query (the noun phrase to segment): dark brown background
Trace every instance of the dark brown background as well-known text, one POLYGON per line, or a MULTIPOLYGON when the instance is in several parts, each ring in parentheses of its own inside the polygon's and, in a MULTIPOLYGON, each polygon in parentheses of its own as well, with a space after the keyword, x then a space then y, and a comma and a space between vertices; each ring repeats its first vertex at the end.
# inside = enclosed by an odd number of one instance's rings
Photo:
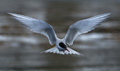
POLYGON ((120 71, 120 0, 0 0, 0 71, 120 71), (110 12, 112 13, 109 19, 102 23, 99 27, 92 31, 86 34, 84 34, 80 36, 75 40, 74 44, 70 47, 84 55, 84 57, 83 57, 75 55, 68 55, 62 56, 64 55, 50 54, 41 54, 41 52, 51 47, 48 42, 47 38, 42 35, 37 34, 32 32, 15 20, 12 19, 6 12, 10 12, 17 13, 29 16, 35 18, 43 20, 47 22, 52 25, 55 30, 56 33, 59 38, 63 38, 65 35, 69 26, 75 22, 79 20, 83 19, 97 15, 110 12))

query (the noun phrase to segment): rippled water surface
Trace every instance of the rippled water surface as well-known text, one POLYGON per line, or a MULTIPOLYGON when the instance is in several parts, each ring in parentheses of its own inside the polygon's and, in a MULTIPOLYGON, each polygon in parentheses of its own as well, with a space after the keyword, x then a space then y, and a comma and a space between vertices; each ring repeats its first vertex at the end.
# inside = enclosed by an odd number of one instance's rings
POLYGON ((119 71, 120 69, 120 16, 120 1, 118 0, 90 0, 92 1, 86 0, 28 0, 1 0, 0 3, 0 71, 119 71), (79 20, 94 16, 96 15, 105 13, 110 12, 112 13, 110 17, 110 18, 105 21, 98 27, 94 30, 86 34, 84 34, 80 36, 75 40, 74 45, 70 46, 73 49, 79 52, 85 56, 71 55, 67 55, 47 54, 42 54, 40 53, 52 47, 49 43, 46 37, 43 36, 32 32, 15 20, 12 19, 6 12, 10 12, 17 13, 29 16, 35 18, 43 20, 47 22, 51 25, 52 25, 56 33, 59 38, 63 38, 65 35, 70 25, 79 20))

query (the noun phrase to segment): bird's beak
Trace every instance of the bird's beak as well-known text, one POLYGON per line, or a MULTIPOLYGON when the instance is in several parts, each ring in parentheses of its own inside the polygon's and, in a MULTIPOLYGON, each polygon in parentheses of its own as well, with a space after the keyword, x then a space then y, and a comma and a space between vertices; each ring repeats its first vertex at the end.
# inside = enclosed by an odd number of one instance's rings
POLYGON ((69 50, 67 48, 66 50, 69 52, 69 50))

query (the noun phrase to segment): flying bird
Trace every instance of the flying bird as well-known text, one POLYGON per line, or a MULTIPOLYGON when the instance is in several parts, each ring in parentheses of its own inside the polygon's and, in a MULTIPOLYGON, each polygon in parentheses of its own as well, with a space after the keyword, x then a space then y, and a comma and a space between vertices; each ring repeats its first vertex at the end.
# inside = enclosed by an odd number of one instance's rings
POLYGON ((42 34, 48 38, 49 42, 51 45, 55 44, 55 47, 49 49, 43 52, 47 53, 51 53, 64 54, 62 55, 67 54, 72 54, 81 55, 80 53, 68 47, 69 44, 69 46, 73 44, 74 40, 80 35, 84 33, 86 33, 94 29, 99 25, 107 18, 109 17, 110 13, 101 14, 96 16, 91 17, 86 19, 80 20, 71 25, 68 30, 64 38, 63 39, 59 39, 56 35, 54 30, 53 30, 52 26, 47 23, 44 21, 36 19, 26 16, 18 14, 12 13, 8 13, 13 16, 13 18, 20 22, 27 27, 27 28, 36 33, 42 34))

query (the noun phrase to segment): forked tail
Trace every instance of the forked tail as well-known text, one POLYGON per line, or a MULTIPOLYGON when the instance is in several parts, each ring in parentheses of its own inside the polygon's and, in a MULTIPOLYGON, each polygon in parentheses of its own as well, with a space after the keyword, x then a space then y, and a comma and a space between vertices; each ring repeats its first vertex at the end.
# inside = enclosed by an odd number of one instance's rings
POLYGON ((43 52, 46 53, 55 53, 64 55, 67 54, 71 54, 82 55, 80 53, 68 47, 67 49, 70 51, 66 51, 62 52, 64 51, 60 51, 56 48, 58 47, 54 47, 49 49, 43 52))

